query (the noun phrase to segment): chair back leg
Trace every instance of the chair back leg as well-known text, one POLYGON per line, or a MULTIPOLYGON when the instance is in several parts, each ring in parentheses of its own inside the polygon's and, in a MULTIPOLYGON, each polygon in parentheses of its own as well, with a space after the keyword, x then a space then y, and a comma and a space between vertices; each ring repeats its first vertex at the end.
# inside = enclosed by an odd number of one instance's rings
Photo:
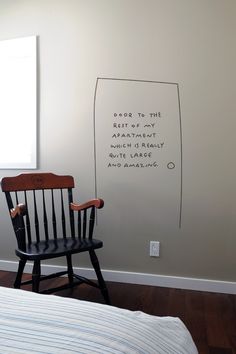
POLYGON ((100 265, 96 254, 94 250, 91 250, 89 251, 91 262, 94 268, 98 281, 99 287, 104 298, 106 304, 110 305, 110 300, 107 288, 101 272, 100 265))

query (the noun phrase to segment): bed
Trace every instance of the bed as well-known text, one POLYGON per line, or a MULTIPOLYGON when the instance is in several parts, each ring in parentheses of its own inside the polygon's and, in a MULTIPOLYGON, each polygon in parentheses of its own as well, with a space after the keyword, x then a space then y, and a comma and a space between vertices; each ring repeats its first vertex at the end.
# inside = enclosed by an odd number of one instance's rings
POLYGON ((52 295, 44 295, 18 289, 0 287, 0 352, 5 354, 24 353, 40 353, 55 354, 66 353, 70 354, 74 353, 93 354, 97 353, 104 354, 119 354, 123 353, 132 354, 198 354, 190 334, 181 319, 172 317, 158 317, 149 315, 142 312, 135 312, 106 305, 52 295))

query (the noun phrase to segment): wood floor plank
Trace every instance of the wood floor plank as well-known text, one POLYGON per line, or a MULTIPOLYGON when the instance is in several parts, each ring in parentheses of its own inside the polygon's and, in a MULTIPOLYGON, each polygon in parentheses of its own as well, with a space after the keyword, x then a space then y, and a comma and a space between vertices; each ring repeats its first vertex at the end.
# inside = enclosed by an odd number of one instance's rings
POLYGON ((210 347, 210 349, 209 354, 233 354, 232 350, 228 348, 229 349, 222 348, 210 347))
POLYGON ((185 322, 186 312, 186 308, 185 304, 186 298, 186 291, 185 291, 181 289, 176 289, 172 288, 174 289, 169 289, 169 293, 168 306, 167 315, 171 316, 178 317, 184 322, 185 322))
POLYGON ((235 301, 235 296, 229 294, 225 294, 221 299, 222 303, 222 320, 224 328, 230 343, 230 348, 231 346, 233 353, 231 354, 236 354, 236 311, 235 304, 234 299, 235 301))
POLYGON ((213 347, 225 349, 230 349, 230 342, 228 337, 226 331, 224 324, 222 320, 223 313, 222 304, 222 299, 226 296, 223 294, 216 294, 213 296, 209 293, 204 293, 204 310, 206 321, 207 342, 209 347, 211 348, 213 347))
POLYGON ((185 323, 193 338, 198 347, 198 350, 203 354, 209 354, 209 350, 207 342, 206 327, 204 309, 204 303, 202 293, 197 291, 187 291, 186 294, 186 312, 185 323))
POLYGON ((168 288, 152 286, 148 287, 151 291, 151 295, 149 298, 145 298, 145 302, 143 306, 143 311, 146 312, 146 308, 150 314, 157 316, 166 316, 168 312, 169 298, 170 292, 168 288))

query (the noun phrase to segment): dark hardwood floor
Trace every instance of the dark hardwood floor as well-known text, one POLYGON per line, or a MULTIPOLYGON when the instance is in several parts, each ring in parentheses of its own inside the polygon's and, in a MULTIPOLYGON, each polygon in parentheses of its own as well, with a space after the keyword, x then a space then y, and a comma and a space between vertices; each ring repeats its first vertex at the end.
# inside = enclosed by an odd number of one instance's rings
MULTIPOLYGON (((185 323, 191 334, 199 351, 199 354, 236 354, 236 295, 232 295, 185 290, 130 284, 107 282, 108 287, 112 303, 115 306, 132 310, 140 310, 153 315, 160 316, 177 316, 185 323)), ((98 290, 83 285, 72 290, 60 291, 57 295, 104 303, 103 299, 98 290)), ((15 275, 15 273, 11 272, 0 271, 0 286, 12 287, 15 275)), ((64 279, 50 281, 56 286, 62 284, 64 279)))

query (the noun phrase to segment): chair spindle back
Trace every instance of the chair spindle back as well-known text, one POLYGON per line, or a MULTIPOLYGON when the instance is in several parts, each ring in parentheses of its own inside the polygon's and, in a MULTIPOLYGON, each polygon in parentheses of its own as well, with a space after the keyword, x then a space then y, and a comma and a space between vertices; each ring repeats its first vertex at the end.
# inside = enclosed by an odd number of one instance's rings
POLYGON ((73 196, 74 180, 72 176, 58 176, 51 173, 38 173, 37 175, 28 173, 13 177, 7 177, 3 178, 1 183, 3 192, 5 192, 7 202, 10 214, 14 213, 18 213, 17 217, 11 218, 17 239, 19 248, 24 250, 27 236, 27 243, 30 244, 34 242, 38 243, 42 240, 47 241, 51 239, 57 240, 58 236, 65 239, 68 237, 83 239, 87 238, 92 239, 95 220, 95 206, 89 206, 83 210, 72 210, 71 205, 73 202, 73 196), (90 208, 90 216, 86 214, 90 208), (75 221, 78 225, 75 229, 75 221), (77 218, 74 217, 76 212, 77 218))

